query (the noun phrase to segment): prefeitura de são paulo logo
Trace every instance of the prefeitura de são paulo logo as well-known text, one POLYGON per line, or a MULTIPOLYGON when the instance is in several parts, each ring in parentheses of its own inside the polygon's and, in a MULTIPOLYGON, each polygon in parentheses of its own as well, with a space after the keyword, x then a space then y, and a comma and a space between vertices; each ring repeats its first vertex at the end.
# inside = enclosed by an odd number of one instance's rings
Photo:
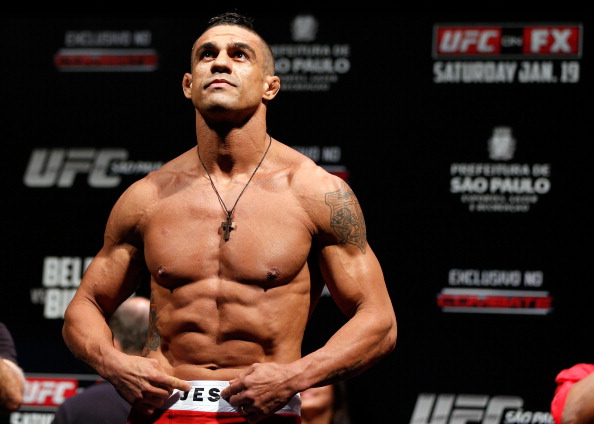
POLYGON ((459 197, 460 202, 465 205, 468 212, 499 213, 527 213, 545 195, 551 190, 551 165, 547 163, 516 163, 512 161, 515 153, 517 141, 513 134, 512 128, 508 126, 495 126, 487 142, 487 151, 490 161, 465 163, 455 162, 450 164, 450 193, 459 197))

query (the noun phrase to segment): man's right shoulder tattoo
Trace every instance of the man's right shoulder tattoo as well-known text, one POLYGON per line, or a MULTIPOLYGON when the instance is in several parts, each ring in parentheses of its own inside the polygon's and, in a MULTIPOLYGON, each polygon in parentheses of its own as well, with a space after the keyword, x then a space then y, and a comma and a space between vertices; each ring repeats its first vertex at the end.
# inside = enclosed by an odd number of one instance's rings
POLYGON ((359 203, 353 191, 345 188, 344 182, 339 190, 325 194, 325 201, 331 208, 330 224, 339 239, 339 243, 344 244, 349 243, 359 247, 364 254, 366 251, 366 228, 361 208, 359 203))

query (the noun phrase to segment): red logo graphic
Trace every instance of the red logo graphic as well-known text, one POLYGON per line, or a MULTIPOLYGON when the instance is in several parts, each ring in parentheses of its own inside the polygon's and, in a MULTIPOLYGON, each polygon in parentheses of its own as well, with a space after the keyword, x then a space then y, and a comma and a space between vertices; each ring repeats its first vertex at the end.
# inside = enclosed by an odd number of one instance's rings
POLYGON ((581 56, 582 24, 570 24, 566 25, 554 24, 531 24, 510 26, 489 24, 481 25, 454 25, 436 24, 434 28, 433 47, 433 58, 501 57, 566 58, 576 58, 581 56))
POLYGON ((551 27, 543 26, 541 27, 526 27, 524 30, 524 38, 525 42, 523 48, 524 54, 542 54, 565 55, 578 55, 581 35, 581 28, 576 26, 560 27, 551 27))
POLYGON ((478 55, 487 55, 500 54, 501 40, 501 28, 493 27, 474 28, 470 27, 437 28, 437 51, 438 55, 478 55))
POLYGON ((57 407, 67 398, 77 393, 78 385, 78 379, 42 378, 35 378, 27 377, 25 389, 23 406, 57 407))
POLYGON ((82 72, 123 72, 127 71, 146 72, 154 71, 158 67, 159 58, 158 54, 152 49, 123 49, 119 50, 115 49, 61 49, 54 57, 54 64, 57 69, 61 71, 82 72))
POLYGON ((487 289, 467 289, 445 288, 437 295, 437 304, 444 312, 471 313, 527 314, 540 315, 544 315, 551 312, 553 299, 548 292, 538 291, 505 290, 487 289))

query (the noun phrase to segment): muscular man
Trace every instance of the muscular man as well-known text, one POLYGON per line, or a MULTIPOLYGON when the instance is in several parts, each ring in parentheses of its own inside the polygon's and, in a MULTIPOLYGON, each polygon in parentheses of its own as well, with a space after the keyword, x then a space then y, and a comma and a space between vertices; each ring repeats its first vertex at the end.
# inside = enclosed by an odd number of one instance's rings
POLYGON ((6 415, 19 409, 23 401, 25 382, 24 374, 17 362, 17 355, 14 341, 11 334, 4 323, 0 323, 0 415, 6 415))
POLYGON ((106 226, 104 244, 89 267, 66 313, 63 336, 74 354, 110 381, 133 406, 129 422, 148 422, 202 414, 218 420, 224 417, 248 423, 299 422, 300 391, 360 374, 394 349, 396 338, 396 319, 380 265, 367 240, 364 218, 356 196, 346 182, 316 165, 313 161, 272 137, 267 131, 266 116, 268 103, 276 97, 281 85, 268 44, 253 29, 251 20, 234 13, 214 17, 192 48, 190 73, 183 74, 182 91, 195 107, 197 145, 130 186, 114 205, 106 226), (145 270, 150 274, 151 317, 150 338, 144 357, 128 356, 114 348, 106 321, 122 301, 136 290, 145 270), (320 349, 302 357, 301 346, 306 324, 325 284, 348 320, 320 349))

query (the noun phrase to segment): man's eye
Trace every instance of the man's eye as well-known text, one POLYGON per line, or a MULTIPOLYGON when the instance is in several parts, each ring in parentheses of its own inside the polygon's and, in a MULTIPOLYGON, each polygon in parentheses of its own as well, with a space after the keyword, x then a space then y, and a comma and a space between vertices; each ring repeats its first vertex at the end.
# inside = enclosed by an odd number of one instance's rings
POLYGON ((245 53, 244 52, 238 51, 233 54, 234 57, 238 58, 242 59, 240 58, 245 58, 247 57, 245 53))

